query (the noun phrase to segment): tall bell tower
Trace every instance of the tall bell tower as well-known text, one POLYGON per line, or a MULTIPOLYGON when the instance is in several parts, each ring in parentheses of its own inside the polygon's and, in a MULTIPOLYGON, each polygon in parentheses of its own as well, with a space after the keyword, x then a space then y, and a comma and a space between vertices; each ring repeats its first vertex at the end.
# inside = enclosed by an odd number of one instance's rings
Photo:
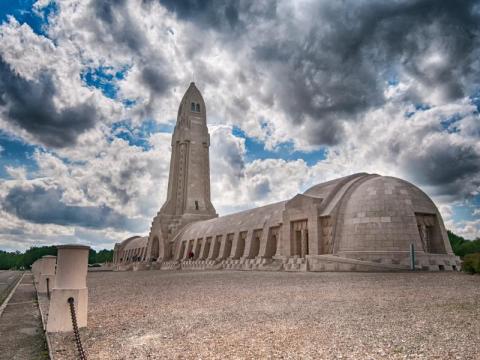
POLYGON ((192 82, 183 97, 178 110, 177 121, 172 137, 172 147, 167 195, 166 201, 154 219, 149 237, 149 243, 147 256, 151 259, 169 259, 172 251, 170 241, 181 228, 191 222, 213 218, 218 216, 211 202, 210 189, 209 149, 210 141, 206 119, 206 108, 202 95, 193 82, 192 82))

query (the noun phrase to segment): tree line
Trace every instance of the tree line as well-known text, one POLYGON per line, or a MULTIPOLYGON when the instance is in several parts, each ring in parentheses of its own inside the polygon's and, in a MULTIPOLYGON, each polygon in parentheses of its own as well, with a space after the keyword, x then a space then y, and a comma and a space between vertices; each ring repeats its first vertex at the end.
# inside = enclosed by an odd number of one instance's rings
MULTIPOLYGON (((57 255, 57 246, 43 246, 41 247, 31 247, 23 253, 18 251, 14 252, 8 252, 0 250, 0 270, 15 269, 29 269, 36 260, 46 255, 57 255)), ((111 262, 113 258, 113 250, 101 250, 97 252, 93 249, 89 250, 88 264, 96 264, 108 262, 111 262)))

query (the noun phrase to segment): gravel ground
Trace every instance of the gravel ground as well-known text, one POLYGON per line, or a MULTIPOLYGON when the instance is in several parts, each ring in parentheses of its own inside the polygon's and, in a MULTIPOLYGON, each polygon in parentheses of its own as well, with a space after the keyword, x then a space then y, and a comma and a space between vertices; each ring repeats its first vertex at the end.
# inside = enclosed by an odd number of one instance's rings
MULTIPOLYGON (((301 359, 480 359, 480 277, 454 273, 309 273, 217 271, 207 272, 182 272, 143 271, 129 272, 88 273, 89 301, 88 328, 81 331, 89 359, 256 359, 262 358, 301 359)), ((56 359, 72 358, 73 339, 71 334, 55 337, 56 359)))

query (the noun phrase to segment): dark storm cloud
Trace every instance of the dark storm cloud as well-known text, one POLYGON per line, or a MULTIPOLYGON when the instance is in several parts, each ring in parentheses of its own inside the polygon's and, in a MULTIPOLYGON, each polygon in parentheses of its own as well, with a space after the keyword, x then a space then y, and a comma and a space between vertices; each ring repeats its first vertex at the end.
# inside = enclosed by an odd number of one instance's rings
POLYGON ((6 62, 0 56, 0 112, 4 115, 6 120, 24 129, 46 145, 54 147, 64 147, 73 145, 80 134, 94 126, 96 117, 96 111, 94 107, 86 103, 58 110, 54 103, 54 98, 57 93, 57 89, 51 75, 47 73, 42 74, 37 80, 26 80, 14 72, 6 62))
POLYGON ((415 181, 421 184, 436 186, 441 195, 453 195, 464 194, 468 195, 476 187, 480 186, 480 154, 472 145, 461 145, 449 144, 441 141, 437 141, 426 148, 421 153, 409 156, 402 164, 415 181), (468 183, 473 188, 467 188, 468 183))
POLYGON ((92 21, 90 25, 94 31, 93 32, 96 36, 98 41, 101 42, 112 37, 117 44, 126 46, 133 51, 139 53, 146 43, 145 36, 139 27, 131 17, 126 6, 127 0, 91 0, 91 7, 95 18, 99 19, 101 22, 92 21))
POLYGON ((112 227, 117 229, 138 230, 143 230, 141 224, 124 216, 117 213, 109 207, 78 206, 66 205, 61 201, 62 193, 59 189, 45 189, 36 185, 33 188, 27 189, 20 187, 13 188, 6 197, 3 204, 4 209, 22 219, 39 224, 54 224, 68 226, 80 226, 98 229, 112 227))
POLYGON ((180 19, 195 22, 203 27, 210 27, 218 29, 241 29, 245 27, 247 21, 251 21, 256 17, 261 17, 272 16, 275 12, 276 7, 274 1, 269 1, 267 6, 258 6, 260 2, 250 1, 241 1, 235 0, 231 1, 223 0, 160 0, 160 3, 170 11, 174 12, 180 19), (240 14, 244 15, 241 20, 240 14))
POLYGON ((141 71, 141 78, 142 82, 150 88, 153 92, 157 94, 161 94, 165 92, 169 89, 171 83, 167 73, 159 68, 146 65, 141 71))
MULTIPOLYGON (((342 139, 342 127, 339 121, 356 119, 363 111, 384 104, 385 82, 399 73, 409 74, 427 88, 441 91, 445 100, 454 100, 466 95, 472 88, 472 84, 478 84, 480 71, 478 62, 479 44, 478 38, 480 22, 479 12, 473 7, 479 1, 439 1, 435 0, 413 1, 355 1, 342 2, 323 2, 313 11, 319 18, 315 23, 296 24, 291 26, 291 32, 283 34, 276 39, 268 37, 255 47, 255 59, 269 66, 277 104, 290 115, 291 120, 296 123, 305 123, 315 131, 309 138, 313 144, 335 144, 342 139), (440 64, 424 65, 425 59, 435 50, 445 59, 440 64)), ((411 93, 411 102, 417 99, 422 95, 411 93)))

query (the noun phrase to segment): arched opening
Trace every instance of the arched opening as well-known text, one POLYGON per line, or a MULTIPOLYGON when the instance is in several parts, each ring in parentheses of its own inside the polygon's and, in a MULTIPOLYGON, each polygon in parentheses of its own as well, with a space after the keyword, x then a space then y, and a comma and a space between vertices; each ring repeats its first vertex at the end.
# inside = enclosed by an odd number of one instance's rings
POLYGON ((156 235, 153 239, 151 253, 151 259, 152 261, 156 261, 158 259, 159 255, 159 239, 156 235))
POLYGON ((209 255, 211 243, 211 237, 207 237, 206 240, 205 246, 204 247, 202 255, 201 253, 201 258, 202 260, 207 259, 208 255, 209 255))
POLYGON ((202 239, 198 239, 196 245, 194 252, 194 258, 195 260, 199 258, 200 254, 200 252, 203 240, 202 239))
POLYGON ((195 104, 193 101, 191 104, 191 111, 194 112, 195 110, 195 104))
POLYGON ((423 250, 427 253, 437 253, 444 254, 446 253, 445 246, 438 222, 435 214, 426 214, 416 213, 417 227, 419 234, 421 243, 423 250))
POLYGON ((213 247, 214 246, 212 254, 211 259, 214 259, 213 260, 218 258, 220 249, 222 236, 220 235, 218 235, 214 241, 213 247))
POLYGON ((197 103, 196 106, 196 112, 200 112, 200 104, 197 103))
POLYGON ((194 249, 193 248, 194 243, 194 239, 191 239, 188 243, 187 252, 185 257, 186 259, 190 259, 194 249))
POLYGON ((267 241, 265 252, 265 257, 269 258, 273 257, 276 253, 277 249, 277 239, 278 229, 271 229, 267 241))
POLYGON ((231 257, 234 259, 238 259, 243 256, 245 247, 245 241, 247 234, 247 232, 240 232, 238 236, 237 245, 236 244, 235 254, 231 257))
POLYGON ((177 259, 182 259, 184 256, 186 246, 186 242, 184 240, 181 244, 180 251, 179 251, 177 259))
POLYGON ((224 253, 222 257, 225 258, 230 256, 232 247, 233 239, 234 234, 228 234, 226 240, 225 246, 224 253))
POLYGON ((258 256, 259 255, 260 245, 260 236, 258 235, 256 235, 253 240, 252 244, 251 253, 251 258, 254 258, 258 256))

